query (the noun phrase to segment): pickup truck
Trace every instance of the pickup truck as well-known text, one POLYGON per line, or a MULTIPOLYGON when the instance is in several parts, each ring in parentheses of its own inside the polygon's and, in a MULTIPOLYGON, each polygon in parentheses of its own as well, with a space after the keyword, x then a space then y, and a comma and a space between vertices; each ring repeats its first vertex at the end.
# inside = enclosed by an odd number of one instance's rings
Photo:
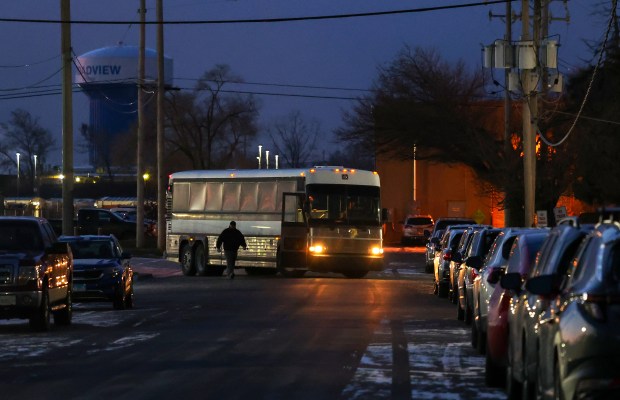
POLYGON ((71 251, 66 243, 59 242, 49 222, 43 218, 29 217, 0 217, 0 319, 29 319, 30 327, 37 331, 47 331, 50 327, 50 319, 53 314, 55 325, 70 325, 72 318, 72 287, 73 259, 71 251))
MULTIPOLYGON (((107 209, 95 208, 83 208, 78 210, 77 215, 77 219, 73 221, 74 231, 72 234, 81 235, 91 235, 112 234, 121 240, 134 238, 136 234, 136 223, 135 219, 129 218, 125 218, 120 214, 111 211, 107 209)), ((156 224, 152 221, 146 220, 144 223, 145 235, 155 236, 154 232, 156 224)), ((62 220, 54 220, 52 222, 55 230, 58 235, 62 234, 62 220)))

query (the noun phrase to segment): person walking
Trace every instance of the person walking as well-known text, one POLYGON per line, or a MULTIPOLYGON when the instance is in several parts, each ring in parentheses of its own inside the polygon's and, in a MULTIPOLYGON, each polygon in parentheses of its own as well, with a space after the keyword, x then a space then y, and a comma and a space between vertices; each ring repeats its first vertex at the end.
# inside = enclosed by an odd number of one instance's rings
POLYGON ((230 279, 234 279, 235 273, 234 275, 235 264, 239 247, 243 247, 244 250, 247 250, 247 245, 244 236, 240 231, 236 229, 236 221, 231 221, 228 228, 224 229, 218 237, 216 244, 217 251, 220 252, 223 245, 227 268, 226 269, 226 276, 230 279))

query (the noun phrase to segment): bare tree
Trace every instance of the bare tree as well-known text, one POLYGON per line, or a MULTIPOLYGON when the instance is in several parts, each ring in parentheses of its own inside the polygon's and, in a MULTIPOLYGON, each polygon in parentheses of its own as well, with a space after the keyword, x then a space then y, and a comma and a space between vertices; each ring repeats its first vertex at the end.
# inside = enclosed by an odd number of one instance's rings
MULTIPOLYGON (((463 62, 449 63, 443 60, 435 50, 413 49, 406 47, 390 64, 380 69, 372 96, 360 99, 352 112, 344 115, 346 126, 337 133, 341 141, 376 150, 380 157, 411 159, 413 145, 417 147, 417 158, 447 163, 459 163, 469 166, 478 178, 481 192, 488 188, 511 195, 502 201, 505 208, 511 209, 515 220, 510 222, 514 225, 521 225, 523 197, 522 141, 519 133, 513 130, 511 151, 505 152, 503 140, 503 122, 501 104, 484 98, 486 94, 482 72, 469 72, 463 62)), ((537 203, 540 207, 555 203, 567 187, 567 164, 571 161, 564 149, 547 149, 541 145, 538 156, 537 203)), ((519 112, 514 112, 515 119, 520 118, 519 112)))
POLYGON ((231 82, 240 82, 241 78, 233 75, 227 65, 218 65, 202 76, 191 93, 172 93, 167 97, 166 114, 166 138, 171 152, 183 154, 193 169, 205 169, 230 167, 240 163, 243 156, 244 145, 257 133, 257 103, 251 95, 242 95, 225 91, 224 86, 231 82))
POLYGON ((314 120, 306 121, 299 110, 290 112, 286 117, 274 123, 269 130, 269 134, 272 144, 276 151, 281 157, 285 166, 293 168, 304 167, 312 158, 317 147, 317 143, 319 139, 321 130, 319 121, 314 120))
POLYGON ((55 142, 50 131, 40 126, 38 118, 33 118, 30 113, 22 109, 17 109, 11 112, 11 117, 8 123, 1 123, 2 130, 1 134, 3 138, 0 145, 1 162, 4 167, 14 165, 17 169, 16 153, 20 153, 20 170, 27 178, 31 185, 34 181, 35 171, 35 165, 34 156, 37 155, 37 170, 42 169, 46 162, 48 153, 53 147, 55 142))

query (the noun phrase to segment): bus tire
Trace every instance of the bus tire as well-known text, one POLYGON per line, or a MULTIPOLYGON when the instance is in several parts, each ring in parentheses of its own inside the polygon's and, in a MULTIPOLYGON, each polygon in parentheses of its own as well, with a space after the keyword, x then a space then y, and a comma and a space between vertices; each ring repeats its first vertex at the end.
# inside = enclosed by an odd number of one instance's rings
POLYGON ((307 270, 290 269, 285 266, 282 264, 281 255, 280 251, 278 250, 276 258, 277 271, 283 276, 289 278, 299 278, 303 277, 307 270))
POLYGON ((193 260, 193 255, 191 246, 187 243, 182 245, 180 252, 180 261, 182 272, 185 276, 192 276, 196 274, 195 266, 193 260))
POLYGON ((351 271, 343 272, 343 275, 348 278, 355 279, 359 279, 364 277, 367 275, 368 271, 362 270, 358 270, 360 271, 351 271))
POLYGON ((195 267, 196 272, 198 276, 204 276, 208 275, 205 256, 205 250, 203 244, 196 244, 194 251, 194 255, 193 259, 195 267))

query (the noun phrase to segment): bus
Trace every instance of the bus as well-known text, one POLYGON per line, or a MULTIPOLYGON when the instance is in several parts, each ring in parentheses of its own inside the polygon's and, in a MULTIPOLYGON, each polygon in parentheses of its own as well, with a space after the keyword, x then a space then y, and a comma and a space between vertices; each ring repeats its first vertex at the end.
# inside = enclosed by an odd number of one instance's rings
POLYGON ((246 239, 248 250, 239 249, 236 267, 245 269, 248 274, 281 274, 288 277, 301 277, 308 271, 341 273, 350 278, 362 278, 370 271, 383 271, 383 234, 382 223, 387 213, 380 205, 380 179, 376 172, 339 167, 321 166, 304 169, 207 170, 177 172, 170 175, 166 199, 166 258, 180 263, 183 274, 187 276, 200 275, 220 276, 226 267, 223 254, 216 251, 215 245, 218 235, 234 220, 246 239))

